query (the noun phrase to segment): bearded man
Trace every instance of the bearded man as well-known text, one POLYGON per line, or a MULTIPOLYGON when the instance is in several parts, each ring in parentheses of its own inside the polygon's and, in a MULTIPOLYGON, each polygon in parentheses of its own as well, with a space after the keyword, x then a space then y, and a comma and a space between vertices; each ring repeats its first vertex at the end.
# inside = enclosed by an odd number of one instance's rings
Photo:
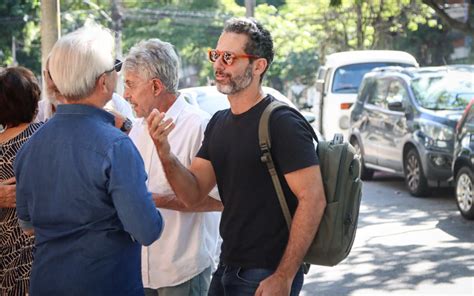
POLYGON ((275 98, 264 94, 261 86, 263 77, 273 59, 274 54, 272 38, 269 32, 253 19, 231 19, 226 24, 215 49, 209 51, 209 59, 213 64, 217 89, 228 96, 230 109, 219 111, 211 119, 206 129, 203 144, 188 170, 179 161, 170 150, 168 135, 173 128, 172 120, 163 120, 165 115, 154 109, 148 119, 148 126, 167 177, 179 200, 188 205, 201 203, 216 183, 224 206, 219 230, 223 240, 219 266, 212 279, 208 295, 299 295, 303 282, 302 260, 317 230, 326 205, 319 164, 310 130, 298 115, 287 109, 280 109, 274 112, 270 119, 270 133, 272 141, 272 154, 293 219, 290 232, 287 227, 268 170, 260 160, 261 154, 258 141, 258 130, 259 120, 264 110, 275 98))

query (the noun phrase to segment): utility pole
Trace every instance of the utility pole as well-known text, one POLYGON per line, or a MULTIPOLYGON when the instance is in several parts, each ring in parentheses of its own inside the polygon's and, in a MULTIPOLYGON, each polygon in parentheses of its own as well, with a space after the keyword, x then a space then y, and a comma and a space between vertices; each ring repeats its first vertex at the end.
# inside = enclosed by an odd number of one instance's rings
POLYGON ((60 36, 60 5, 59 0, 42 0, 41 3, 41 55, 42 69, 44 69, 45 63, 48 56, 53 46, 60 36))
POLYGON ((115 49, 116 57, 118 58, 122 56, 122 49, 121 40, 123 24, 123 16, 121 7, 121 3, 117 0, 113 0, 112 2, 111 13, 113 30, 115 33, 115 49))
MULTIPOLYGON (((109 13, 103 10, 100 6, 93 2, 89 0, 83 0, 83 3, 88 5, 97 11, 110 25, 109 29, 113 29, 115 36, 115 58, 122 58, 122 44, 121 40, 123 24, 123 15, 121 3, 121 0, 112 0, 109 13)), ((119 78, 115 90, 118 94, 122 94, 124 89, 123 80, 119 78)))
POLYGON ((245 0, 246 13, 246 17, 254 17, 255 6, 256 4, 256 0, 245 0))
POLYGON ((15 36, 12 36, 12 58, 13 60, 11 66, 17 66, 18 64, 16 57, 16 40, 15 36))
MULTIPOLYGON (((41 60, 42 70, 44 70, 46 63, 47 58, 57 40, 59 39, 60 35, 60 5, 59 0, 41 0, 41 17, 40 21, 41 25, 41 60)), ((42 83, 43 87, 45 84, 43 75, 43 71, 41 71, 42 83)), ((43 100, 47 99, 45 91, 42 92, 43 100)))
MULTIPOLYGON (((120 0, 113 0, 111 8, 112 28, 115 33, 115 52, 116 58, 122 58, 122 38, 123 18, 123 14, 121 5, 120 0)), ((119 78, 116 88, 116 93, 122 94, 124 90, 123 80, 119 78)))

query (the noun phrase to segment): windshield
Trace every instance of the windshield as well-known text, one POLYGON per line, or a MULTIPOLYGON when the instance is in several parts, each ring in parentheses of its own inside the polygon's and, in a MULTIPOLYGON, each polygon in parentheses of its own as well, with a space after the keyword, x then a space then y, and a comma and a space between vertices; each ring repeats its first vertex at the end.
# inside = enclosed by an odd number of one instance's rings
POLYGON ((434 76, 433 73, 427 74, 412 81, 411 86, 417 101, 423 108, 434 110, 464 110, 470 100, 474 98, 474 73, 465 71, 449 71, 443 72, 439 71, 434 76))
POLYGON ((381 62, 376 62, 372 63, 368 63, 354 64, 341 67, 336 70, 332 86, 332 93, 357 93, 363 77, 365 74, 378 67, 393 66, 412 67, 413 65, 397 63, 381 62))

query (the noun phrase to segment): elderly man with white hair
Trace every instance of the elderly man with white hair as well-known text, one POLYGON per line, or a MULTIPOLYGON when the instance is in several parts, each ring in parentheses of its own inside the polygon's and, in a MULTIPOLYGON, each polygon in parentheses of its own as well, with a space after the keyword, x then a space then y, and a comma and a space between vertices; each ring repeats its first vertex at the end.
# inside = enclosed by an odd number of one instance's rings
POLYGON ((129 137, 114 127, 114 116, 102 109, 112 96, 121 62, 114 62, 113 53, 114 40, 109 31, 97 26, 88 26, 66 35, 57 41, 52 50, 49 62, 49 74, 64 102, 57 106, 56 114, 25 144, 19 152, 14 166, 17 179, 17 210, 20 224, 26 233, 34 233, 36 250, 31 274, 30 295, 144 295, 140 269, 140 253, 142 245, 149 245, 160 237, 163 227, 162 217, 155 207, 146 186, 146 176, 143 161, 129 137))
MULTIPOLYGON (((34 122, 44 122, 51 118, 56 111, 57 106, 64 101, 64 97, 60 94, 50 76, 49 67, 49 57, 47 58, 45 68, 43 71, 43 75, 45 84, 44 91, 45 96, 42 100, 38 102, 38 111, 34 122)), ((115 126, 125 132, 129 132, 133 121, 135 117, 129 103, 122 97, 118 94, 114 92, 111 100, 106 103, 104 109, 115 115, 115 126)))
POLYGON ((218 226, 220 214, 212 211, 222 211, 222 205, 215 190, 199 205, 192 208, 186 207, 175 199, 173 191, 166 179, 163 168, 149 133, 146 118, 155 108, 163 112, 176 123, 176 128, 169 136, 171 148, 184 165, 190 165, 201 144, 209 117, 207 113, 187 103, 184 97, 178 94, 178 58, 171 44, 157 39, 151 39, 139 43, 132 48, 124 62, 125 91, 124 96, 133 106, 139 120, 134 125, 129 135, 142 155, 149 178, 148 189, 157 194, 153 196, 156 206, 160 208, 167 225, 161 239, 150 246, 142 249, 142 273, 146 295, 167 296, 207 295, 210 279, 211 269, 218 246, 218 226))

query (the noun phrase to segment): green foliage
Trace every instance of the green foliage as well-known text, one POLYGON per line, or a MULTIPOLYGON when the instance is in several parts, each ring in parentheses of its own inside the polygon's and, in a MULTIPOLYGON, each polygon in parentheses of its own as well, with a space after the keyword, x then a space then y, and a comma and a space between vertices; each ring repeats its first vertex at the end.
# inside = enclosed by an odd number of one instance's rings
POLYGON ((448 25, 451 28, 462 32, 467 35, 474 37, 474 0, 456 1, 450 1, 428 0, 420 0, 425 4, 433 9, 437 14, 444 24, 448 25), (452 6, 450 5, 462 5, 462 4, 466 5, 467 10, 464 18, 459 18, 459 16, 452 15, 448 11, 452 6))
MULTIPOLYGON (((12 47, 12 37, 16 37, 16 59, 18 64, 29 68, 39 76, 41 72, 41 59, 40 0, 23 0, 19 1, 11 0, 0 2, 0 66, 6 66, 12 64, 13 60, 12 47)), ((98 1, 92 2, 92 7, 83 1, 75 0, 66 0, 61 2, 61 21, 62 35, 80 27, 87 21, 94 21, 102 24, 106 26, 110 26, 110 22, 106 20, 100 12, 100 9, 108 9, 109 1, 98 1)))
MULTIPOLYGON (((125 20, 123 30, 123 50, 125 54, 133 45, 142 40, 153 38, 159 38, 164 41, 172 43, 175 47, 180 57, 183 67, 191 65, 196 67, 200 84, 206 84, 209 78, 213 76, 211 67, 207 60, 206 54, 208 48, 214 47, 221 32, 223 23, 222 20, 222 14, 224 10, 221 2, 209 0, 201 1, 191 1, 166 1, 166 3, 155 2, 149 3, 141 1, 135 5, 128 2, 126 8, 128 9, 125 20)), ((231 9, 239 9, 236 5, 230 4, 231 9)))
POLYGON ((267 74, 267 82, 274 87, 281 90, 289 88, 290 84, 295 82, 312 85, 319 62, 317 54, 317 49, 318 45, 312 34, 314 31, 314 25, 301 20, 299 13, 303 11, 303 6, 290 11, 284 9, 278 10, 273 6, 264 4, 258 6, 256 10, 256 17, 272 34, 275 51, 275 58, 267 74))
MULTIPOLYGON (((267 4, 278 8, 279 7, 285 5, 287 1, 283 0, 256 0, 256 5, 265 4, 267 4)), ((245 0, 235 0, 236 4, 237 4, 240 6, 246 7, 245 6, 245 0)))
POLYGON ((123 1, 123 6, 130 8, 148 8, 153 9, 174 8, 178 8, 186 10, 199 10, 217 8, 219 2, 215 0, 174 0, 144 1, 133 0, 129 1, 123 1))
POLYGON ((451 42, 447 42, 450 38, 448 34, 450 32, 441 26, 432 27, 428 24, 420 24, 416 31, 407 31, 404 36, 396 36, 393 49, 403 50, 409 52, 414 55, 421 66, 426 66, 443 65, 450 62, 450 54, 452 53, 453 49, 451 42))
POLYGON ((61 15, 61 34, 64 35, 81 27, 88 22, 93 22, 112 29, 111 8, 111 1, 95 1, 73 0, 61 1, 60 7, 61 15))
MULTIPOLYGON (((440 25, 432 10, 422 4, 423 0, 292 0, 256 0, 255 16, 272 34, 275 46, 275 59, 267 74, 266 83, 285 91, 292 83, 311 85, 314 81, 317 68, 327 54, 339 51, 359 49, 399 49, 414 53, 422 65, 439 64, 448 59, 451 49, 448 44, 446 28, 440 25)), ((114 4, 119 3, 122 20, 122 48, 124 55, 135 44, 144 39, 159 38, 174 45, 181 59, 184 71, 194 68, 198 79, 194 84, 204 84, 213 79, 212 67, 206 57, 206 49, 215 47, 225 21, 231 16, 245 16, 245 0, 158 0, 152 1, 126 0, 61 0, 61 22, 62 34, 75 30, 88 22, 96 22, 115 30, 118 23, 111 20, 118 15, 113 13, 114 4)), ((0 4, 0 60, 4 66, 12 61, 11 44, 13 36, 18 40, 17 59, 19 63, 33 69, 38 75, 40 70, 40 32, 39 28, 40 0, 2 0, 0 4)))
POLYGON ((25 0, 18 1, 12 0, 5 0, 0 2, 0 66, 5 66, 13 63, 12 42, 13 36, 16 41, 16 59, 19 64, 32 69, 37 73, 40 71, 37 61, 39 59, 40 49, 39 34, 38 25, 40 0, 29 1, 25 0))

